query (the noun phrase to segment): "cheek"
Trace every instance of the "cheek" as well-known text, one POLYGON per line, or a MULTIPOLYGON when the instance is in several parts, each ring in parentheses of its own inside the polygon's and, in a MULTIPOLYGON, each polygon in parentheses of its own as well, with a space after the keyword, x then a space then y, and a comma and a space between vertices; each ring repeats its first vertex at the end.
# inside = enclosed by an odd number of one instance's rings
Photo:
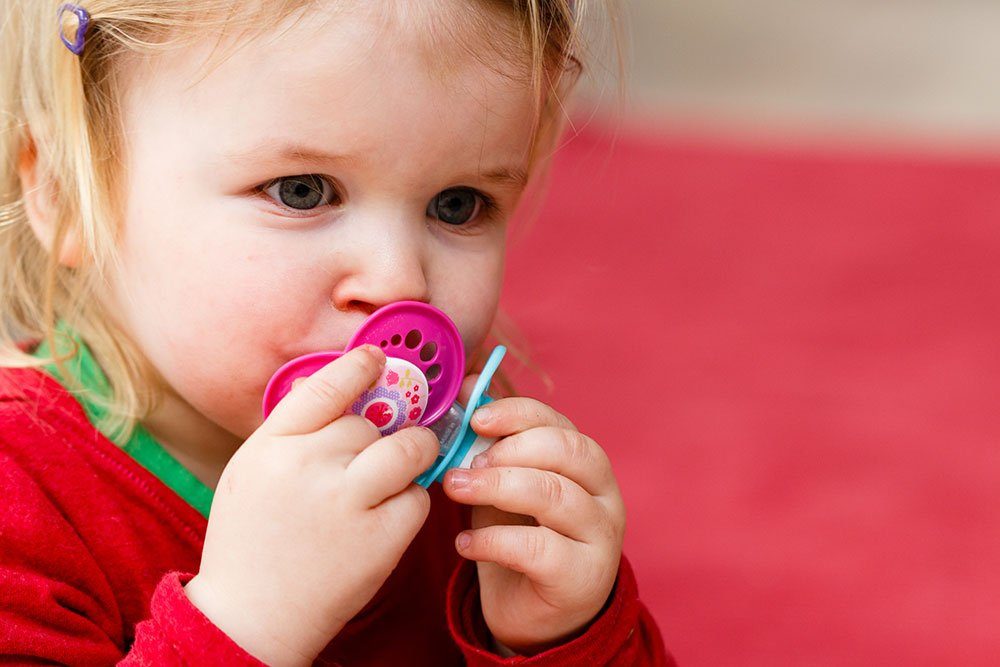
POLYGON ((470 253, 443 264, 447 270, 434 285, 432 292, 433 303, 451 316, 461 332, 466 350, 470 354, 482 344, 488 334, 497 310, 503 275, 504 261, 503 244, 498 243, 479 253, 470 253))
POLYGON ((305 269, 319 262, 309 255, 316 244, 298 242, 278 230, 262 227, 248 207, 238 200, 203 195, 196 189, 184 189, 181 181, 176 192, 145 192, 137 185, 139 204, 130 207, 123 252, 130 274, 122 284, 136 294, 132 300, 163 328, 174 329, 173 321, 185 322, 216 338, 228 338, 226 344, 237 344, 239 339, 265 331, 288 319, 293 313, 301 313, 303 302, 316 293, 315 274, 305 269), (308 276, 314 276, 310 291, 308 276), (176 203, 169 206, 166 198, 176 203))
POLYGON ((222 234, 163 234, 156 231, 138 232, 128 257, 129 274, 123 282, 123 289, 130 291, 132 304, 143 313, 143 317, 164 331, 196 330, 226 344, 234 344, 244 335, 259 330, 261 324, 283 314, 289 300, 279 298, 282 282, 275 266, 243 238, 227 238, 222 234))
POLYGON ((148 215, 130 227, 122 249, 124 272, 118 281, 118 309, 146 356, 175 392, 205 416, 231 432, 246 436, 258 425, 260 399, 268 378, 285 360, 282 350, 310 330, 314 314, 330 309, 324 299, 324 285, 316 283, 316 272, 309 268, 317 263, 299 247, 289 247, 276 235, 249 230, 219 216, 209 217, 202 212, 197 224, 165 234, 168 222, 148 215))

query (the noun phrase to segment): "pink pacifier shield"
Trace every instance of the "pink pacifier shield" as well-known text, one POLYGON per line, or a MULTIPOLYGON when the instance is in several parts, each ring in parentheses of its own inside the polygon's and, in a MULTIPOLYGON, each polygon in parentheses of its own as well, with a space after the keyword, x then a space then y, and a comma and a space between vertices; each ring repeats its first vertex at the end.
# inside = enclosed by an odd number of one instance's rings
MULTIPOLYGON (((350 339, 345 351, 367 343, 381 347, 387 357, 387 366, 380 380, 352 405, 351 412, 365 416, 378 426, 396 430, 413 424, 428 425, 442 416, 457 399, 464 373, 465 362, 464 347, 457 327, 442 311, 425 303, 406 301, 387 305, 372 313, 350 339), (419 397, 415 403, 412 387, 404 388, 400 397, 410 401, 405 413, 395 399, 374 394, 381 388, 386 394, 397 390, 401 382, 419 385, 419 397), (392 359, 399 360, 407 365, 392 366, 392 359)), ((277 404, 291 390, 295 380, 311 375, 344 353, 340 351, 322 351, 301 356, 286 363, 275 373, 265 388, 262 407, 265 419, 277 404)))
POLYGON ((423 373, 414 365, 402 359, 388 357, 381 377, 359 397, 352 406, 350 411, 366 418, 376 426, 382 435, 388 435, 402 428, 418 424, 426 411, 427 401, 427 384, 423 373))
POLYGON ((381 347, 387 356, 402 359, 411 363, 423 373, 428 384, 426 413, 419 423, 426 426, 444 414, 457 398, 463 378, 465 361, 464 347, 456 325, 439 309, 421 302, 403 301, 384 306, 371 315, 361 326, 348 344, 348 349, 367 343, 381 347))

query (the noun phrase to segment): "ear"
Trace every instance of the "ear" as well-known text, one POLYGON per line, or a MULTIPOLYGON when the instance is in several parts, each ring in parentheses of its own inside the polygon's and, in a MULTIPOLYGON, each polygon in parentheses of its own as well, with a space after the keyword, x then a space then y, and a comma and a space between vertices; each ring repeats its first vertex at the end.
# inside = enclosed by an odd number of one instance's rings
MULTIPOLYGON (((18 157, 17 171, 20 182, 24 207, 30 227, 43 246, 52 254, 58 221, 57 196, 55 183, 39 158, 37 147, 34 138, 29 136, 18 157)), ((64 237, 58 252, 58 260, 60 264, 73 268, 79 267, 82 256, 82 244, 78 232, 71 230, 64 237)))

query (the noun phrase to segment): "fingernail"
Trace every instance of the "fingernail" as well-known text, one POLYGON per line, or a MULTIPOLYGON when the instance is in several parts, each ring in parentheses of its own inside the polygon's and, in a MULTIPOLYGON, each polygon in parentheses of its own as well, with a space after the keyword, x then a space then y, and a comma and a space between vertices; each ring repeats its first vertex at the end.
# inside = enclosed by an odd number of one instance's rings
POLYGON ((476 410, 475 415, 476 420, 480 425, 484 425, 492 421, 495 417, 495 411, 487 407, 483 407, 476 410))
POLYGON ((488 462, 487 458, 485 454, 478 454, 472 459, 471 466, 473 468, 483 468, 488 466, 488 462))
POLYGON ((375 345, 369 344, 365 344, 360 346, 369 353, 373 357, 380 362, 384 361, 386 356, 383 350, 379 347, 375 345))
POLYGON ((472 539, 470 534, 466 532, 461 532, 457 537, 456 541, 459 549, 464 550, 471 544, 472 539))
POLYGON ((467 486, 471 480, 471 476, 468 472, 460 470, 453 470, 450 476, 450 485, 455 489, 467 486))

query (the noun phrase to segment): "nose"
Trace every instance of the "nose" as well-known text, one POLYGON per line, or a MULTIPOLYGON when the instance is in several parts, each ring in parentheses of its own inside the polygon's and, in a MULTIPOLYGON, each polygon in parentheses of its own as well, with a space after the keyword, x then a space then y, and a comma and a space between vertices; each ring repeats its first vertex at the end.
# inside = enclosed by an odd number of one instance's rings
POLYGON ((429 302, 430 298, 427 279, 425 254, 419 227, 413 220, 403 220, 398 224, 389 224, 384 219, 378 225, 362 225, 349 251, 340 257, 347 265, 333 291, 331 302, 334 308, 343 312, 359 311, 366 315, 389 303, 406 300, 429 302))

